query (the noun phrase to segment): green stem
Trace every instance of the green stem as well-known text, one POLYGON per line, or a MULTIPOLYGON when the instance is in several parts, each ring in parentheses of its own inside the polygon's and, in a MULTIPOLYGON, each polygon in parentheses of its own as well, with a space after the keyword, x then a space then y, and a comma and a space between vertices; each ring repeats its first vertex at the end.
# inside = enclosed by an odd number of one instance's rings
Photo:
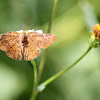
POLYGON ((45 50, 42 57, 39 68, 38 75, 38 84, 39 84, 42 74, 44 68, 44 64, 46 59, 47 50, 45 50))
MULTIPOLYGON (((35 90, 33 92, 32 96, 30 100, 35 100, 37 95, 38 95, 39 91, 37 89, 37 84, 39 84, 42 74, 44 67, 45 60, 46 58, 47 50, 44 50, 44 52, 40 62, 38 74, 38 83, 37 81, 37 73, 36 64, 32 61, 30 62, 34 65, 33 66, 35 65, 34 70, 35 68, 34 73, 34 80, 35 78, 34 83, 34 86, 35 90), (35 77, 35 76, 36 76, 36 77, 35 77)), ((52 32, 51 31, 52 24, 55 13, 56 9, 57 3, 58 0, 54 0, 54 3, 52 11, 50 20, 48 28, 48 33, 52 32)))
POLYGON ((58 0, 54 0, 53 8, 51 14, 51 16, 48 28, 48 33, 51 33, 52 23, 55 15, 57 4, 58 0))
POLYGON ((43 91, 44 89, 47 85, 53 81, 61 75, 73 67, 75 66, 73 65, 76 65, 80 60, 86 56, 88 52, 92 49, 91 45, 84 54, 77 60, 71 65, 63 70, 62 70, 50 78, 48 79, 44 82, 38 86, 38 89, 41 93, 42 89, 43 91))
MULTIPOLYGON (((45 62, 46 58, 47 50, 48 49, 44 50, 44 52, 40 62, 38 74, 38 84, 39 84, 42 74, 44 67, 45 62)), ((58 0, 54 0, 54 2, 51 15, 50 21, 48 27, 48 33, 51 33, 52 24, 54 17, 57 5, 58 0)))
POLYGON ((35 100, 35 98, 36 98, 34 94, 36 94, 37 88, 37 71, 36 64, 34 60, 31 60, 32 66, 33 64, 34 72, 34 88, 31 99, 29 100, 35 100))

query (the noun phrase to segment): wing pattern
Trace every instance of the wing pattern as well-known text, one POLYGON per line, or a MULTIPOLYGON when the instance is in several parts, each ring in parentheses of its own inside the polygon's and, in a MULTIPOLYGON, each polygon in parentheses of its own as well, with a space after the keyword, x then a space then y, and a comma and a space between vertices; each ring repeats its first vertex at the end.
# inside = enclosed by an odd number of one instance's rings
POLYGON ((15 32, 7 32, 9 33, 1 34, 0 45, 0 49, 6 52, 6 53, 10 58, 20 60, 22 59, 22 51, 21 44, 20 40, 19 33, 15 32))
POLYGON ((7 32, 9 33, 1 34, 0 37, 0 49, 6 52, 6 53, 10 58, 18 60, 22 60, 22 56, 24 56, 24 59, 27 61, 34 59, 39 56, 40 52, 40 48, 46 49, 49 46, 56 40, 57 36, 53 34, 44 34, 36 32, 30 32, 26 34, 25 32, 21 33, 21 34, 17 32, 7 32))
POLYGON ((23 52, 24 60, 29 61, 36 58, 38 55, 39 57, 40 51, 41 50, 30 43, 29 43, 23 47, 23 52))
POLYGON ((35 32, 30 32, 32 33, 28 33, 28 40, 30 43, 38 48, 42 48, 45 49, 52 44, 54 44, 52 43, 56 40, 57 36, 53 34, 43 34, 35 32))

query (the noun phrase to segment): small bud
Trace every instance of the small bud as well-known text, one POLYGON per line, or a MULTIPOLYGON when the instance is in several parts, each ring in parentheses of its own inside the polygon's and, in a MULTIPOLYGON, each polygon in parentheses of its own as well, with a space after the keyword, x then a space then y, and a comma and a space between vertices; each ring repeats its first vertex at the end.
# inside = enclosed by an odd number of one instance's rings
POLYGON ((100 46, 100 25, 98 24, 97 24, 93 27, 93 31, 95 32, 93 32, 89 42, 91 47, 92 47, 96 48, 100 46))

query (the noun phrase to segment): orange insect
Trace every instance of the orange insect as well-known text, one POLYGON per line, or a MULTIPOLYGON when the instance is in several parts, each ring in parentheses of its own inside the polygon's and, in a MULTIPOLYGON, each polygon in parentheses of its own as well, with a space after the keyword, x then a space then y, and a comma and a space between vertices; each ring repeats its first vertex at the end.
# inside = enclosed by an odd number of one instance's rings
POLYGON ((40 52, 40 48, 46 49, 49 46, 56 40, 57 36, 51 33, 49 34, 43 34, 42 30, 36 30, 38 31, 30 30, 25 31, 22 30, 14 32, 9 32, 2 34, 0 34, 0 49, 6 52, 6 53, 10 58, 18 60, 22 60, 22 56, 24 56, 24 58, 26 61, 30 61, 30 60, 34 59, 39 56, 40 52))

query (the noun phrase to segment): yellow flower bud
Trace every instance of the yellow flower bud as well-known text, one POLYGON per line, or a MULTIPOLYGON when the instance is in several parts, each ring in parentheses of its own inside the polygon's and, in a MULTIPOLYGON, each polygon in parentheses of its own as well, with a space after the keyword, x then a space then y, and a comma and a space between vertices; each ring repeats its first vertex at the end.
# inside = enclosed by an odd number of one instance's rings
POLYGON ((93 32, 89 42, 91 47, 92 47, 96 48, 100 46, 100 25, 99 24, 95 24, 97 25, 94 25, 93 30, 95 32, 93 32))
POLYGON ((94 25, 93 29, 95 37, 99 38, 100 40, 100 25, 99 24, 95 24, 97 25, 94 25))

